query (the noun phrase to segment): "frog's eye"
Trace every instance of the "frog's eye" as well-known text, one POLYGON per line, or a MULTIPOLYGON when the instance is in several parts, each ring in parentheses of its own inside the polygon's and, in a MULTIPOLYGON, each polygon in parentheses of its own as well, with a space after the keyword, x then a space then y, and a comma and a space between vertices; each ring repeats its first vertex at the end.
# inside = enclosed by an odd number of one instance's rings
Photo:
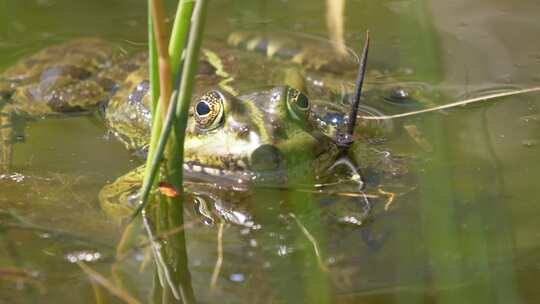
POLYGON ((223 122, 224 108, 223 102, 224 96, 220 93, 216 91, 211 91, 206 94, 200 98, 194 106, 194 115, 197 126, 199 128, 206 131, 214 129, 220 126, 223 122))
POLYGON ((287 103, 290 110, 292 110, 293 114, 298 117, 305 117, 308 113, 310 109, 310 103, 308 97, 303 93, 295 89, 290 88, 288 92, 288 101, 287 103))

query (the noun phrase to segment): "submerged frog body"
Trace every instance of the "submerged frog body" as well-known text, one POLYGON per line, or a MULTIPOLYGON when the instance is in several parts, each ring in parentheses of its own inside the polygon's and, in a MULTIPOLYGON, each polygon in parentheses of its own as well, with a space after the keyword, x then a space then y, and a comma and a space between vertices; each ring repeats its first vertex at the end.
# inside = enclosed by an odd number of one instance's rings
POLYGON ((99 103, 107 100, 114 89, 118 79, 123 79, 124 75, 129 72, 130 66, 120 64, 112 67, 114 54, 113 49, 108 43, 98 39, 79 39, 44 49, 6 70, 0 77, 0 96, 9 101, 9 105, 18 112, 33 116, 86 111, 96 107, 99 103))
MULTIPOLYGON (((273 75, 233 70, 238 64, 261 59, 249 53, 221 48, 208 44, 200 61, 195 92, 186 132, 184 167, 187 176, 191 178, 225 182, 236 187, 256 181, 281 185, 308 175, 316 178, 332 166, 340 152, 333 138, 347 119, 340 105, 328 103, 329 99, 347 88, 335 86, 325 92, 320 84, 323 77, 304 82, 304 71, 297 72, 286 65, 273 75), (235 82, 245 72, 259 83, 266 76, 266 88, 255 92, 248 90, 235 82), (286 74, 287 80, 274 80, 277 74, 286 74), (268 86, 276 83, 284 84, 279 86, 268 86)), ((76 112, 89 112, 99 108, 110 131, 130 149, 140 151, 146 148, 149 139, 151 116, 149 109, 149 90, 147 58, 143 53, 128 57, 117 54, 113 46, 98 39, 80 39, 47 48, 23 60, 0 75, 0 96, 5 110, 31 116, 43 116, 76 112)), ((100 194, 102 205, 108 213, 115 214, 127 208, 125 197, 140 185, 140 168, 106 187, 100 194)), ((306 60, 296 52, 286 52, 285 55, 301 61, 306 60)), ((271 45, 259 42, 255 46, 267 53, 271 45)), ((318 69, 325 66, 322 61, 316 64, 318 69)), ((335 77, 330 77, 326 82, 336 82, 335 77)))

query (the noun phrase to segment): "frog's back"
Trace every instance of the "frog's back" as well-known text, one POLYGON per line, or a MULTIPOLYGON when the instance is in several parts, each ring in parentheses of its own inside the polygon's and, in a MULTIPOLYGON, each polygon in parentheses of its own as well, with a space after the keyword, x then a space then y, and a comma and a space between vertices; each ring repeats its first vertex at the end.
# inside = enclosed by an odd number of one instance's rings
MULTIPOLYGON (((149 137, 151 117, 149 109, 149 89, 147 56, 144 52, 125 56, 119 55, 114 44, 95 38, 85 38, 67 42, 46 48, 22 60, 0 75, 0 97, 9 102, 9 106, 17 112, 35 116, 40 116, 60 113, 90 111, 100 106, 109 130, 125 144, 129 149, 138 150, 146 145, 149 137)), ((210 89, 217 87, 233 95, 240 95, 253 90, 254 86, 262 87, 286 84, 304 92, 304 80, 297 71, 307 58, 317 58, 325 56, 300 56, 306 53, 295 49, 294 45, 289 49, 287 43, 280 41, 273 43, 267 39, 248 36, 228 42, 233 48, 223 47, 223 42, 207 40, 199 64, 194 96, 200 96, 210 89), (301 61, 288 63, 270 58, 263 60, 259 55, 262 50, 266 56, 287 59, 296 59, 301 61), (282 51, 269 52, 277 48, 282 51), (243 48, 255 52, 246 52, 243 48)))
POLYGON ((69 41, 61 44, 48 47, 20 61, 2 73, 0 77, 0 95, 2 99, 7 100, 15 111, 34 116, 71 112, 79 112, 93 109, 101 102, 107 99, 111 91, 119 81, 115 78, 122 77, 126 72, 109 72, 108 70, 116 66, 117 57, 115 50, 108 42, 95 38, 86 38, 69 41))
POLYGON ((147 55, 144 53, 138 53, 132 57, 125 65, 131 65, 132 69, 125 77, 123 81, 119 82, 117 88, 108 101, 104 103, 101 108, 107 126, 110 131, 131 150, 138 150, 142 148, 147 144, 150 133, 151 116, 150 107, 150 84, 148 78, 148 72, 147 55))

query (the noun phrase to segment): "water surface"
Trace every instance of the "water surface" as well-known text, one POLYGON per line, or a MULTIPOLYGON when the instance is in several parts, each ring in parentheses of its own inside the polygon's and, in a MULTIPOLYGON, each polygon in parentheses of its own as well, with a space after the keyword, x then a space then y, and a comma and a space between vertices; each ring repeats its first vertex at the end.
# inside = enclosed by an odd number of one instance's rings
MULTIPOLYGON (((217 227, 198 223, 186 231, 190 269, 196 297, 201 302, 252 303, 361 303, 537 303, 540 297, 536 282, 540 277, 540 232, 538 199, 540 119, 538 94, 532 94, 394 121, 396 131, 385 144, 374 148, 405 158, 410 178, 392 188, 401 192, 387 211, 377 204, 371 220, 361 228, 333 223, 323 206, 335 203, 336 198, 312 197, 285 191, 274 197, 261 190, 253 200, 259 206, 253 210, 263 228, 252 230, 232 225, 224 226, 223 263, 215 292, 210 294, 210 279, 218 256, 217 227), (302 226, 316 239, 321 251, 318 258, 302 226), (414 126, 424 141, 411 137, 405 126, 414 126), (301 203, 284 209, 279 206, 292 201, 301 203), (302 201, 316 202, 321 208, 311 208, 302 201)), ((147 303, 154 285, 152 262, 140 270, 145 251, 137 251, 112 270, 114 252, 122 230, 100 210, 96 194, 101 187, 141 163, 108 135, 98 116, 38 120, 21 124, 11 169, 0 177, 0 303, 51 302, 95 303, 101 295, 108 301, 118 301, 103 288, 96 292, 87 275, 72 261, 80 259, 141 301, 147 303)), ((346 42, 358 51, 366 28, 371 34, 370 67, 389 71, 406 70, 408 85, 426 87, 435 105, 510 88, 521 88, 539 85, 540 75, 540 25, 538 18, 540 7, 537 1, 484 0, 478 1, 349 1, 346 10, 346 42)), ((0 4, 0 69, 44 46, 82 36, 99 36, 121 45, 127 52, 145 47, 145 10, 144 1, 3 0, 0 4)), ((232 30, 292 31, 327 37, 324 1, 237 1, 212 1, 209 10, 208 37, 224 38, 232 30)))

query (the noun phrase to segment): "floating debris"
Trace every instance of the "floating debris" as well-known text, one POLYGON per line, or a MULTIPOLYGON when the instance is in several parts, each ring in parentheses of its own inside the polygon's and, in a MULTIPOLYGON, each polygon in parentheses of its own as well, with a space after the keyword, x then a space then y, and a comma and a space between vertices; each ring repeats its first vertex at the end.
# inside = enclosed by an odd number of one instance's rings
POLYGON ((25 176, 19 173, 12 173, 10 174, 0 174, 0 180, 6 179, 19 183, 24 181, 25 180, 25 176))
POLYGON ((533 121, 540 121, 540 114, 531 114, 533 115, 528 115, 520 117, 520 121, 521 120, 527 123, 533 121))
POLYGON ((521 142, 524 147, 533 147, 537 145, 538 144, 538 140, 530 139, 524 139, 526 140, 522 140, 522 142, 521 142))
POLYGON ((178 197, 180 196, 180 192, 177 190, 175 186, 169 183, 165 182, 160 182, 158 185, 158 189, 161 194, 167 197, 174 198, 178 197))

